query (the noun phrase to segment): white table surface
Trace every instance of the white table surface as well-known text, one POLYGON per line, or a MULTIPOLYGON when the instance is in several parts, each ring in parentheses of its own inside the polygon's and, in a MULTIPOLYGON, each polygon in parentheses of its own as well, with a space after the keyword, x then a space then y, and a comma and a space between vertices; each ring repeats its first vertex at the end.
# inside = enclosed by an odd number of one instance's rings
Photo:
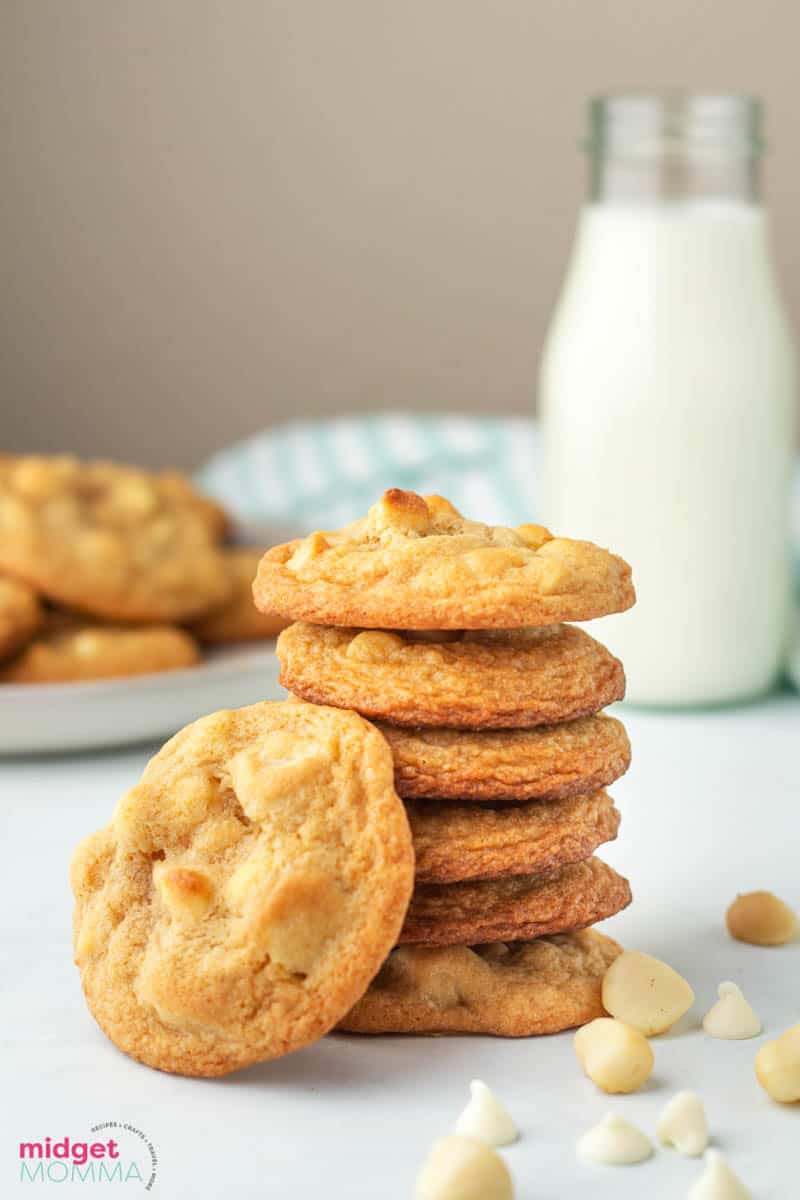
MULTIPOLYGON (((715 1144, 724 1151, 758 1200, 798 1197, 800 1110, 771 1104, 753 1078, 753 1060, 758 1044, 800 1019, 800 943, 769 951, 730 941, 723 928, 723 910, 738 891, 766 887, 800 905, 800 698, 785 693, 759 705, 711 713, 660 714, 623 710, 634 747, 634 766, 612 790, 624 814, 620 837, 604 854, 632 880, 636 901, 607 930, 628 945, 665 958, 692 981, 698 1002, 679 1030, 654 1041, 656 1072, 643 1091, 630 1097, 606 1098, 579 1072, 568 1035, 526 1040, 330 1037, 303 1052, 215 1081, 186 1080, 149 1070, 118 1053, 95 1026, 83 1003, 70 949, 69 853, 79 838, 107 821, 117 796, 137 779, 149 750, 0 762, 0 806, 3 834, 3 989, 1 1014, 3 1122, 0 1194, 106 1195, 110 1185, 20 1184, 17 1142, 47 1136, 85 1138, 91 1125, 114 1119, 132 1124, 151 1137, 160 1159, 153 1195, 201 1200, 232 1194, 245 1200, 409 1198, 418 1164, 434 1138, 449 1131, 474 1077, 484 1078, 503 1097, 524 1135, 507 1153, 519 1200, 576 1197, 681 1200, 701 1166, 662 1149, 647 1165, 596 1169, 575 1160, 575 1138, 609 1110, 619 1111, 652 1134, 658 1111, 675 1090, 694 1087, 705 1100, 715 1144), (739 1043, 712 1041, 697 1026, 723 978, 740 982, 765 1023, 764 1038, 739 1043)), ((127 1184, 124 1194, 143 1192, 141 1185, 127 1184)))

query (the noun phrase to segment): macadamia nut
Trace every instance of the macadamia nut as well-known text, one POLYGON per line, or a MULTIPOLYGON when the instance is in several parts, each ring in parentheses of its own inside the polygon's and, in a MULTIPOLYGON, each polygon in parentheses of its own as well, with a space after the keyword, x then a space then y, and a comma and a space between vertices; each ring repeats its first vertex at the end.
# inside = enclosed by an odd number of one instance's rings
POLYGON ((648 1038, 670 1029, 688 1010, 694 1002, 694 994, 688 982, 671 967, 652 956, 639 952, 625 951, 611 964, 604 977, 602 987, 602 1005, 611 1015, 641 1031, 648 1038))
POLYGON ((513 1187, 508 1168, 496 1152, 483 1143, 472 1138, 454 1135, 440 1139, 434 1145, 417 1178, 415 1194, 416 1200, 513 1200, 513 1187))
POLYGON ((577 1058, 586 1075, 602 1090, 610 1094, 623 1094, 636 1091, 652 1072, 654 1059, 651 1047, 640 1031, 618 1020, 610 1018, 597 1018, 577 1031, 574 1040, 574 1047, 577 1058))
POLYGON ((755 891, 738 895, 726 912, 727 928, 732 937, 740 941, 761 946, 773 946, 785 944, 796 936, 798 925, 797 916, 791 908, 769 891, 755 891))
POLYGON ((800 1101, 800 1023, 790 1028, 775 1040, 765 1043, 758 1051, 755 1061, 755 1070, 758 1081, 771 1098, 782 1103, 795 1103, 800 1101))

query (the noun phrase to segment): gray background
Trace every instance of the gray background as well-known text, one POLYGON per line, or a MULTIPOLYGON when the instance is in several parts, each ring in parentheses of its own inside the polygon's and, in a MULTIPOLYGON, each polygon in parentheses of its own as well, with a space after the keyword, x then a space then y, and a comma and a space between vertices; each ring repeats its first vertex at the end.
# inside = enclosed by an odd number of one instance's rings
POLYGON ((763 94, 769 106, 769 189, 783 283, 796 318, 800 307, 800 252, 796 235, 800 182, 797 154, 798 7, 785 0, 669 0, 202 0, 4 0, 0 9, 0 142, 3 160, 0 223, 3 306, 0 351, 0 442, 8 448, 75 451, 191 465, 223 443, 281 417, 394 406, 482 411, 528 409, 533 403, 537 357, 568 249, 584 183, 579 142, 586 94, 611 86, 661 83, 750 88, 763 94))

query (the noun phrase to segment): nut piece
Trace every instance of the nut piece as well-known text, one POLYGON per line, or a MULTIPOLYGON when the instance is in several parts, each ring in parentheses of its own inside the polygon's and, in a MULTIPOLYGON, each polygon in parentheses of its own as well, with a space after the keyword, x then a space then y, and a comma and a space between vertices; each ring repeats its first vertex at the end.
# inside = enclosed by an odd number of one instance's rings
POLYGON ((415 1200, 513 1200, 513 1185, 508 1169, 502 1159, 490 1148, 483 1143, 472 1138, 453 1135, 438 1140, 433 1146, 418 1175, 415 1191, 415 1200))
POLYGON ((654 1059, 651 1047, 640 1031, 620 1021, 609 1018, 597 1018, 577 1031, 574 1040, 574 1047, 577 1058, 586 1075, 602 1090, 610 1094, 623 1094, 636 1091, 652 1072, 654 1059))
POLYGON ((370 663, 377 663, 384 662, 392 658, 403 645, 402 639, 396 634, 377 630, 367 630, 359 633, 350 642, 346 651, 346 657, 353 660, 370 663))
POLYGON ((800 1101, 800 1023, 790 1028, 777 1039, 766 1043, 759 1049, 755 1061, 755 1070, 758 1081, 771 1098, 782 1103, 794 1103, 800 1101))
POLYGON ((326 945, 338 935, 345 919, 346 897, 337 879, 309 865, 285 876, 269 894, 264 905, 256 904, 252 917, 253 925, 262 928, 265 947, 274 963, 280 964, 289 972, 304 976, 310 974, 326 945))
POLYGON ((412 492, 392 487, 369 510, 367 518, 368 527, 371 534, 378 537, 385 531, 396 532, 411 536, 425 536, 432 528, 431 513, 424 498, 412 492))
POLYGON ((456 1134, 474 1138, 494 1147, 512 1144, 518 1137, 518 1130, 509 1113, 486 1084, 479 1080, 473 1080, 470 1085, 471 1098, 459 1117, 455 1127, 456 1134))
POLYGON ((720 984, 718 990, 719 999, 706 1014, 703 1020, 703 1027, 706 1033, 715 1038, 727 1040, 738 1040, 751 1038, 760 1035, 762 1028, 761 1020, 745 998, 740 988, 734 982, 726 981, 720 984))
POLYGON ((739 895, 726 911, 726 923, 730 935, 737 940, 760 946, 772 946, 785 944, 796 936, 798 925, 797 916, 791 908, 769 891, 755 891, 739 895))
POLYGON ((694 1002, 694 993, 687 981, 672 968, 656 958, 640 952, 624 951, 609 967, 604 977, 602 987, 602 1004, 609 1013, 639 1030, 648 1037, 664 1032, 673 1026, 688 1010, 694 1002))
POLYGON ((674 1148, 680 1154, 691 1157, 699 1156, 706 1150, 709 1141, 707 1123, 704 1107, 700 1097, 692 1091, 680 1091, 670 1100, 663 1110, 656 1126, 656 1133, 662 1144, 674 1148))
POLYGON ((302 540, 286 564, 287 568, 292 571, 301 570, 320 554, 330 548, 330 544, 322 532, 316 531, 302 540))
POLYGON ((173 917, 189 920, 199 920, 204 917, 213 903, 214 891, 212 883, 205 872, 191 868, 180 866, 172 866, 164 868, 160 866, 154 874, 154 879, 163 900, 173 917))
POLYGON ((709 1149, 705 1157, 705 1168, 700 1178, 695 1181, 688 1194, 688 1200, 752 1200, 751 1193, 734 1173, 718 1150, 709 1149))
POLYGON ((649 1158, 654 1151, 649 1138, 638 1128, 616 1114, 609 1113, 600 1123, 590 1129, 577 1141, 577 1152, 579 1157, 590 1162, 603 1165, 627 1165, 641 1162, 649 1158))

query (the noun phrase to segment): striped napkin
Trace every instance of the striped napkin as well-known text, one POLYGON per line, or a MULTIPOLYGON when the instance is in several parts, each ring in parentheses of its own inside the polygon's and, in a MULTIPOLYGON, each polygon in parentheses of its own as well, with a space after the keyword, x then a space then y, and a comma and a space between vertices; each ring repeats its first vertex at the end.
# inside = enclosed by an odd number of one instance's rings
POLYGON ((517 524, 531 520, 536 505, 535 482, 540 451, 538 434, 533 420, 522 418, 484 419, 445 415, 388 414, 342 417, 327 421, 292 422, 263 432, 218 453, 199 471, 199 485, 222 500, 245 523, 272 521, 301 528, 335 528, 364 514, 382 491, 391 486, 444 495, 461 510, 495 524, 517 524))
MULTIPOLYGON (((280 536, 262 539, 275 541, 316 528, 336 528, 362 515, 382 491, 391 486, 444 495, 461 511, 490 523, 513 525, 537 520, 536 484, 541 456, 540 435, 534 419, 521 417, 494 418, 389 412, 319 421, 295 421, 269 429, 216 453, 197 474, 199 485, 226 505, 244 529, 280 531, 280 536)), ((795 544, 800 549, 800 464, 794 474, 792 519, 795 544)), ((800 689, 800 631, 792 655, 790 673, 800 689)), ((800 554, 796 579, 800 595, 800 554)))

